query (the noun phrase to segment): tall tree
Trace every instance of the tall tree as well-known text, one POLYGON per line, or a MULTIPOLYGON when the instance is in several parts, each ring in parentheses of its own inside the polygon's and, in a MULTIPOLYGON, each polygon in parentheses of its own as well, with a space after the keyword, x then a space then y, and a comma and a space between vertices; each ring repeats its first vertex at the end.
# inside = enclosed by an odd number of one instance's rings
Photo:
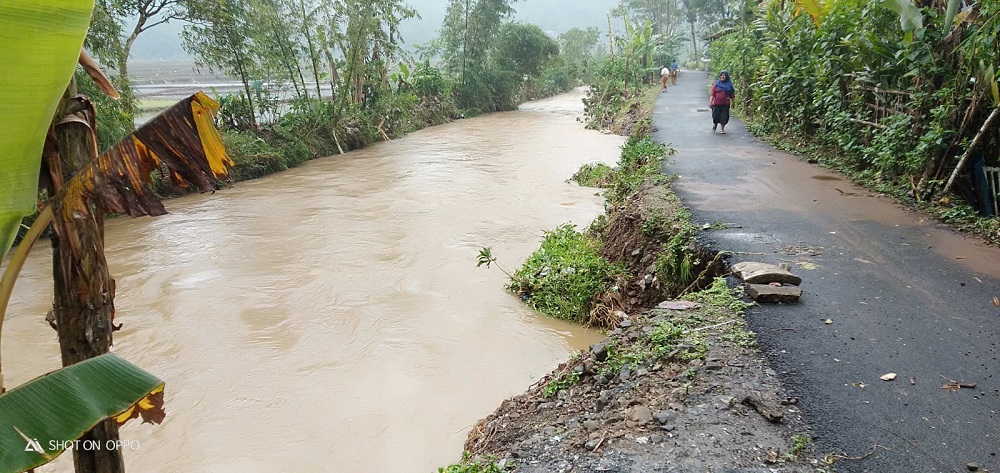
POLYGON ((248 22, 251 28, 245 33, 251 37, 255 47, 253 53, 258 59, 258 63, 270 72, 269 76, 280 77, 282 81, 291 84, 297 97, 301 99, 308 98, 308 92, 302 70, 301 25, 293 23, 296 17, 293 3, 286 0, 249 0, 250 11, 243 13, 254 19, 248 22))
POLYGON ((180 0, 101 0, 109 11, 115 11, 124 18, 135 18, 136 22, 128 36, 123 41, 121 46, 122 52, 116 65, 120 77, 126 80, 128 79, 128 61, 132 47, 139 35, 150 29, 170 21, 183 18, 183 11, 180 7, 180 0))
POLYGON ((245 34, 253 27, 244 13, 249 10, 249 0, 201 0, 186 3, 187 18, 192 24, 185 26, 182 36, 182 44, 187 51, 196 55, 196 64, 211 70, 218 70, 239 79, 244 89, 244 97, 249 107, 249 116, 245 118, 256 128, 258 111, 254 104, 254 96, 251 86, 254 77, 261 69, 258 57, 254 55, 252 40, 245 34))
POLYGON ((469 110, 485 110, 489 111, 511 109, 514 105, 510 90, 516 90, 518 84, 509 83, 514 79, 498 64, 492 61, 491 55, 501 30, 515 12, 512 6, 515 0, 451 0, 442 27, 440 37, 446 72, 459 78, 459 85, 456 90, 457 102, 461 108, 469 110))
POLYGON ((315 84, 317 98, 322 98, 320 75, 320 69, 322 61, 320 53, 320 44, 318 36, 317 25, 319 9, 312 1, 298 0, 298 4, 293 8, 293 15, 301 28, 300 32, 306 43, 306 54, 312 71, 315 84))
POLYGON ((520 23, 509 23, 502 28, 496 42, 496 51, 498 60, 502 61, 506 69, 520 76, 536 76, 548 62, 559 55, 559 46, 557 42, 546 34, 538 26, 520 23))
POLYGON ((511 4, 518 0, 450 0, 441 31, 441 39, 443 39, 446 64, 450 72, 460 72, 462 76, 466 76, 464 69, 481 63, 486 57, 501 27, 511 18, 515 11, 511 4))
POLYGON ((334 13, 329 17, 339 23, 329 29, 335 33, 332 39, 340 50, 344 61, 342 74, 338 74, 342 83, 350 92, 351 102, 364 105, 365 88, 373 78, 385 85, 387 62, 398 54, 403 43, 398 26, 403 21, 417 16, 417 12, 401 0, 380 0, 376 1, 356 0, 338 0, 334 5, 334 13))
POLYGON ((672 35, 676 32, 680 17, 677 0, 621 0, 614 13, 620 15, 627 15, 641 23, 647 21, 651 22, 654 35, 672 35))

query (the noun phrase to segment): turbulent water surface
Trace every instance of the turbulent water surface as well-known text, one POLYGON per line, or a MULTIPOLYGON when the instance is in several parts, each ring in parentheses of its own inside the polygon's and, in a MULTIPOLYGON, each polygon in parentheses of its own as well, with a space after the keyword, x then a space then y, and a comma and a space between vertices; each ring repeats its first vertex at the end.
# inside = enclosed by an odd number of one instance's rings
MULTIPOLYGON (((169 216, 110 220, 107 227, 107 256, 118 286, 116 321, 125 325, 116 335, 114 352, 166 380, 167 419, 160 427, 131 423, 123 428, 122 438, 133 441, 124 454, 130 472, 272 472, 281 471, 428 472, 457 459, 470 426, 505 399, 525 389, 572 351, 593 342, 599 335, 536 315, 501 288, 506 279, 499 269, 475 268, 478 249, 490 245, 504 267, 512 270, 537 247, 542 231, 568 221, 585 226, 603 209, 596 191, 563 182, 584 162, 616 160, 621 138, 584 130, 575 118, 583 113, 579 92, 521 106, 521 111, 489 115, 431 128, 354 153, 311 161, 302 167, 206 195, 197 195, 168 201, 169 216)), ((4 332, 3 361, 9 387, 59 366, 56 336, 43 319, 51 304, 50 252, 47 244, 37 245, 17 285, 4 332)), ((70 455, 64 455, 44 471, 67 471, 70 455)))

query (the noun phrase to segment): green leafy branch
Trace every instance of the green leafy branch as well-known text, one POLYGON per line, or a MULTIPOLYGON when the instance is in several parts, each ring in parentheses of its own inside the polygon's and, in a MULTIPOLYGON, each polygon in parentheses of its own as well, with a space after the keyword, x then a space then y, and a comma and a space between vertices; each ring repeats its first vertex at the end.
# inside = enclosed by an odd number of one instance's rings
POLYGON ((492 253, 491 247, 483 247, 480 251, 477 260, 477 267, 485 266, 488 268, 493 264, 512 280, 514 279, 511 273, 502 267, 492 253))

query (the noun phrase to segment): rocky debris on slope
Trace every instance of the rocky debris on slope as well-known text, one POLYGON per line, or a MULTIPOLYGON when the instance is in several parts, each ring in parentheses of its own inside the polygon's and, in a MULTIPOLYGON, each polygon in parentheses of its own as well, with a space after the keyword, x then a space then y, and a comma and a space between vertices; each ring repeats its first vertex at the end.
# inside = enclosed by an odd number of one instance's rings
POLYGON ((623 284, 619 306, 627 312, 636 312, 653 307, 667 296, 674 296, 696 287, 703 287, 724 271, 725 263, 713 253, 701 249, 693 238, 685 238, 684 226, 688 225, 681 202, 667 185, 643 185, 620 206, 609 211, 600 249, 603 256, 610 261, 622 264, 633 277, 623 284), (687 255, 690 266, 688 270, 696 280, 673 281, 668 274, 662 274, 664 254, 670 254, 670 246, 675 246, 678 260, 687 255))
POLYGON ((815 471, 816 460, 809 461, 801 447, 808 435, 795 400, 787 398, 777 378, 757 350, 750 349, 753 335, 743 330, 740 316, 716 305, 675 304, 688 310, 656 309, 632 319, 629 327, 615 329, 605 341, 592 346, 555 370, 525 393, 504 402, 493 414, 477 423, 466 442, 465 449, 476 455, 491 456, 515 464, 517 472, 692 472, 696 471, 769 472, 815 471))
POLYGON ((731 267, 732 273, 744 281, 747 295, 755 301, 763 303, 798 303, 803 292, 799 286, 802 281, 800 277, 781 267, 769 264, 756 262, 740 262, 731 267))

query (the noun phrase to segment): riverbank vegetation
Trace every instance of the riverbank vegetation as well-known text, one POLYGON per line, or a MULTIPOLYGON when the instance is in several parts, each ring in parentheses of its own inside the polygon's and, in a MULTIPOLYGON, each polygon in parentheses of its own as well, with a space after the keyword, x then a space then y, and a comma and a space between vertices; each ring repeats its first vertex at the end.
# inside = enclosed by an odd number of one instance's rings
POLYGON ((607 212, 599 217, 583 232, 567 224, 547 233, 540 248, 512 275, 508 288, 534 309, 546 315, 601 327, 614 327, 632 312, 651 307, 668 298, 676 297, 706 286, 723 268, 720 258, 700 249, 690 215, 669 187, 669 178, 662 173, 663 162, 673 151, 646 135, 633 134, 623 147, 619 163, 613 169, 586 165, 575 176, 579 180, 603 187, 607 212))
POLYGON ((219 0, 187 6, 186 18, 193 23, 183 33, 185 48, 196 56, 203 67, 238 78, 243 90, 222 99, 221 126, 236 162, 233 179, 250 178, 299 164, 312 158, 346 152, 444 122, 488 112, 511 110, 523 101, 556 94, 581 84, 596 57, 595 44, 574 29, 555 39, 536 26, 513 21, 513 1, 450 1, 439 39, 410 51, 398 31, 399 22, 420 16, 402 0, 314 2, 291 2, 280 0, 219 0), (251 9, 255 16, 240 14, 251 9))
POLYGON ((464 446, 467 464, 528 471, 599 471, 612 465, 625 471, 712 471, 721 465, 740 468, 782 467, 797 471, 824 471, 829 462, 819 458, 808 441, 809 433, 793 403, 768 368, 756 346, 756 335, 747 329, 742 313, 749 307, 740 289, 731 289, 725 279, 715 278, 702 290, 687 294, 660 307, 632 314, 602 341, 577 353, 519 395, 504 401, 497 410, 474 425, 464 446), (735 435, 731 432, 754 432, 753 436, 735 435), (667 444, 671 454, 663 455, 667 444))
POLYGON ((647 20, 643 27, 634 26, 626 17, 624 36, 612 36, 613 54, 596 73, 585 100, 587 127, 629 134, 617 164, 614 168, 601 164, 586 164, 571 178, 580 184, 603 188, 607 211, 584 231, 565 225, 546 233, 541 246, 512 276, 508 287, 531 307, 546 315, 601 327, 615 327, 629 312, 699 288, 720 265, 716 259, 701 254, 697 247, 690 216, 670 190, 661 168, 673 150, 653 140, 651 114, 661 87, 650 85, 660 74, 653 57, 662 58, 676 53, 676 44, 654 34, 653 22, 647 20))
MULTIPOLYGON (((513 109, 521 102, 557 94, 589 82, 604 60, 598 49, 598 28, 573 28, 553 38, 536 26, 514 22, 513 0, 451 1, 439 38, 430 44, 407 49, 398 29, 400 22, 420 15, 401 0, 362 1, 218 0, 203 2, 159 0, 152 2, 97 1, 85 46, 100 63, 120 69, 112 80, 123 97, 116 101, 99 94, 89 80, 80 80, 82 92, 91 97, 100 112, 97 116, 98 148, 103 151, 133 131, 135 115, 151 102, 137 100, 127 76, 127 54, 138 32, 130 27, 132 18, 147 17, 142 32, 166 19, 187 20, 182 39, 185 49, 194 56, 200 68, 237 79, 241 90, 215 96, 222 105, 216 120, 234 163, 228 182, 250 179, 297 166, 314 158, 347 152, 433 125, 478 114, 513 109)), ((152 187, 159 196, 167 196, 179 191, 159 180, 152 187)), ((21 237, 34 217, 27 218, 21 227, 21 237)))
POLYGON ((859 0, 781 2, 776 0, 759 3, 743 2, 741 15, 715 32, 711 48, 713 68, 730 70, 741 94, 736 105, 755 133, 768 137, 781 147, 798 151, 875 189, 918 204, 948 222, 956 223, 1000 243, 1000 226, 995 219, 977 218, 996 215, 997 188, 987 182, 989 167, 1000 166, 1000 95, 997 84, 1000 55, 1000 6, 995 2, 932 1, 919 8, 908 2, 868 2, 859 0))

